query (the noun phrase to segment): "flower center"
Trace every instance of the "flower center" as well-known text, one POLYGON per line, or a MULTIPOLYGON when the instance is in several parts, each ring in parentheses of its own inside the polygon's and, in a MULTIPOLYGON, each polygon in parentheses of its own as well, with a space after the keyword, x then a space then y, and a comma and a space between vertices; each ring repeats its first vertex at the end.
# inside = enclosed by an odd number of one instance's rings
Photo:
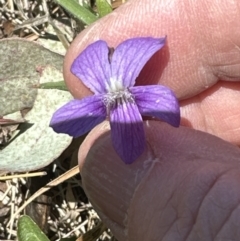
POLYGON ((134 98, 132 94, 130 93, 128 89, 123 89, 125 90, 121 90, 113 92, 109 92, 105 95, 103 100, 105 105, 107 109, 107 113, 109 114, 109 111, 114 108, 118 107, 119 105, 123 105, 130 102, 134 102, 134 98))

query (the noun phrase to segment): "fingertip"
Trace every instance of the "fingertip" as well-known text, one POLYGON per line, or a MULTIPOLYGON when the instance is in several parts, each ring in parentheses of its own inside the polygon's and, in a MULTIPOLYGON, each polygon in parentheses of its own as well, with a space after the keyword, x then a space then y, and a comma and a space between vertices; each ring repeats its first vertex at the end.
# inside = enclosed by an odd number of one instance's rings
MULTIPOLYGON (((158 21, 152 24, 152 19, 155 19, 149 17, 147 5, 149 3, 143 4, 139 4, 138 1, 129 1, 117 9, 112 12, 112 13, 97 21, 93 24, 80 33, 74 40, 70 46, 66 54, 64 61, 64 66, 63 70, 64 78, 66 82, 68 88, 72 94, 76 98, 82 98, 91 94, 88 88, 77 78, 71 73, 70 69, 73 62, 76 57, 90 44, 100 39, 106 41, 109 47, 115 47, 124 40, 135 37, 162 37, 166 36, 167 31, 159 29, 159 25, 158 21), (142 22, 142 17, 144 17, 144 22, 142 22)), ((155 67, 159 65, 160 60, 159 55, 153 62, 157 62, 155 67)), ((156 9, 153 14, 159 14, 156 9)), ((148 79, 150 79, 152 74, 148 74, 148 79)), ((160 57, 165 54, 166 51, 163 52, 160 57)), ((153 67, 150 69, 153 70, 153 67)), ((161 60, 162 63, 162 57, 161 60)), ((156 77, 155 80, 156 83, 156 77)))
MULTIPOLYGON (((77 40, 81 37, 79 35, 73 42, 70 46, 65 56, 63 66, 63 73, 64 79, 68 89, 74 97, 80 99, 84 97, 84 96, 88 96, 92 93, 91 92, 75 75, 71 73, 71 67, 73 62, 80 52, 84 49, 84 45, 79 45, 79 40, 77 40)), ((80 34, 83 35, 84 33, 80 34)))

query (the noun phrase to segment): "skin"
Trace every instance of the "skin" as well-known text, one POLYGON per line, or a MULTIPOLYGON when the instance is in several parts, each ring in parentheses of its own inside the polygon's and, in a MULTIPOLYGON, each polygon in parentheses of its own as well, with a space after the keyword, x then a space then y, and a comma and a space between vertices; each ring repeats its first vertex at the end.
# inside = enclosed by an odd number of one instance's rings
POLYGON ((71 93, 77 98, 82 98, 92 93, 77 78, 70 73, 70 66, 78 54, 89 44, 99 39, 106 40, 110 46, 114 47, 127 38, 139 36, 168 37, 167 46, 152 57, 137 79, 137 84, 142 85, 157 83, 165 85, 174 90, 180 102, 182 119, 180 128, 174 128, 164 123, 153 121, 145 121, 147 147, 143 155, 131 165, 125 165, 114 152, 111 143, 108 122, 102 123, 91 132, 81 146, 79 152, 79 165, 87 195, 102 219, 120 241, 158 240, 169 241, 198 241, 239 240, 240 234, 239 226, 240 222, 240 157, 240 86, 240 2, 236 0, 211 1, 205 0, 194 1, 188 0, 171 1, 161 0, 150 1, 146 0, 131 0, 81 33, 72 44, 65 58, 64 76, 71 93))

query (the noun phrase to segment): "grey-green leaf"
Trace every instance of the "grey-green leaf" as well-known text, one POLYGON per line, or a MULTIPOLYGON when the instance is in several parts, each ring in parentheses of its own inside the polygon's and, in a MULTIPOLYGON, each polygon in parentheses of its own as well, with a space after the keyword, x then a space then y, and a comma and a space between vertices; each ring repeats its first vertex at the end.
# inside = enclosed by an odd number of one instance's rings
POLYGON ((63 56, 50 51, 36 43, 19 39, 13 39, 11 40, 4 40, 0 41, 0 65, 1 69, 0 78, 0 116, 6 116, 6 114, 16 112, 25 108, 32 108, 23 118, 27 121, 19 125, 18 130, 15 130, 14 135, 8 144, 2 147, 0 151, 0 171, 13 172, 22 172, 34 170, 44 167, 53 161, 66 149, 71 142, 72 138, 68 135, 55 133, 48 125, 54 112, 61 106, 72 99, 71 93, 65 91, 50 89, 37 89, 42 84, 62 80, 63 78, 62 72, 63 56))
POLYGON ((112 8, 110 4, 109 4, 107 0, 96 0, 96 4, 98 12, 100 17, 102 17, 112 12, 112 8))
POLYGON ((21 241, 50 241, 47 237, 41 230, 37 225, 29 216, 24 215, 20 217, 18 221, 18 227, 17 232, 18 240, 21 241))
POLYGON ((71 142, 72 138, 65 134, 56 134, 49 126, 50 121, 53 114, 58 108, 73 98, 70 93, 66 91, 47 89, 38 89, 38 93, 32 109, 26 114, 25 119, 27 122, 19 125, 20 131, 18 134, 4 149, 0 151, 0 170, 11 172, 22 172, 36 170, 46 166, 56 159, 71 142))
POLYGON ((37 88, 35 88, 39 83, 42 72, 46 66, 50 66, 59 71, 62 71, 63 56, 47 49, 36 43, 20 39, 5 39, 0 41, 0 104, 0 116, 15 112, 25 108, 31 108, 37 95, 37 88))
POLYGON ((94 22, 99 18, 90 11, 76 2, 77 1, 71 0, 55 0, 57 3, 67 10, 67 11, 80 20, 84 23, 88 25, 89 25, 94 22))

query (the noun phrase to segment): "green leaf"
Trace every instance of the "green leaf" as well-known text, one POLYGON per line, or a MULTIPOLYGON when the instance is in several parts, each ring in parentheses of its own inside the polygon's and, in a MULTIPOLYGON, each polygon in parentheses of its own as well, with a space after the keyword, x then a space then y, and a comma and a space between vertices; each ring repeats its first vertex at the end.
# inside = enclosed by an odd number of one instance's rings
POLYGON ((77 18, 86 24, 89 25, 94 22, 99 18, 96 16, 91 12, 87 9, 76 2, 77 1, 71 0, 55 0, 56 2, 64 8, 70 13, 77 18))
POLYGON ((109 4, 107 0, 96 0, 96 4, 98 12, 100 17, 102 17, 112 12, 112 8, 110 4, 109 4))
POLYGON ((24 215, 20 217, 18 221, 18 227, 17 232, 18 240, 21 241, 49 241, 49 239, 47 237, 41 230, 37 225, 29 216, 24 215))
POLYGON ((67 87, 64 81, 58 81, 56 82, 49 82, 41 84, 40 84, 39 88, 42 89, 57 89, 61 90, 68 91, 67 87))

